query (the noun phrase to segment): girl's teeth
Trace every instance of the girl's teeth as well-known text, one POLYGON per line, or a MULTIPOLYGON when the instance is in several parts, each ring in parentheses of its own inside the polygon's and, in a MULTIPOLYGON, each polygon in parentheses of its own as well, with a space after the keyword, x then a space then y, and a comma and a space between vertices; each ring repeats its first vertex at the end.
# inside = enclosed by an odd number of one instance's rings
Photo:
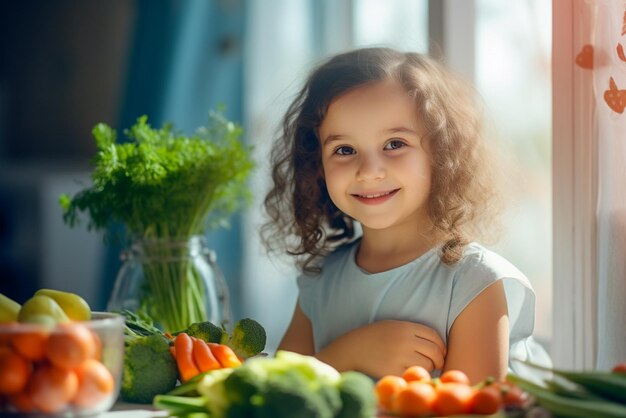
POLYGON ((388 192, 384 193, 368 195, 361 195, 362 197, 369 198, 375 198, 385 196, 390 194, 392 192, 388 192))

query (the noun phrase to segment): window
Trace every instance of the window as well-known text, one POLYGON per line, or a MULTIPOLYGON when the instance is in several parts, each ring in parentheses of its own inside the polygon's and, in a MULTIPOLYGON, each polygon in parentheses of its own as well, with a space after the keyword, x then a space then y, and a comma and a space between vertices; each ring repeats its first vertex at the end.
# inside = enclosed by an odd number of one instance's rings
MULTIPOLYGON (((483 0, 456 2, 437 0, 395 0, 392 7, 378 0, 325 1, 301 0, 280 0, 269 2, 251 1, 249 13, 247 83, 247 130, 254 133, 254 143, 260 164, 253 188, 259 193, 257 202, 261 202, 267 187, 267 152, 283 112, 310 69, 320 58, 345 49, 369 45, 390 46, 403 50, 443 52, 448 63, 476 83, 487 104, 489 117, 497 123, 496 127, 515 152, 521 170, 528 173, 518 209, 509 214, 509 223, 513 226, 496 249, 519 267, 531 280, 538 294, 536 333, 545 344, 549 341, 551 330, 551 240, 550 111, 550 3, 535 0, 512 5, 493 0, 483 0)), ((268 327, 268 351, 275 348, 290 319, 296 294, 295 281, 296 271, 267 259, 259 243, 253 240, 247 243, 242 303, 244 314, 257 318, 268 327)), ((257 237, 261 210, 252 210, 247 219, 246 236, 257 237)))

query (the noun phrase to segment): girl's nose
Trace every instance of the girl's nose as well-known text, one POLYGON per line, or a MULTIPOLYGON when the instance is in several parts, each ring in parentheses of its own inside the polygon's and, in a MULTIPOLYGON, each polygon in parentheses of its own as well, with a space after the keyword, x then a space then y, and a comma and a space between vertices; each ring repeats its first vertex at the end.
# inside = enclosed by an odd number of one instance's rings
POLYGON ((386 170, 383 163, 380 159, 375 156, 368 156, 362 155, 360 159, 356 174, 357 181, 375 180, 384 178, 386 175, 386 170))

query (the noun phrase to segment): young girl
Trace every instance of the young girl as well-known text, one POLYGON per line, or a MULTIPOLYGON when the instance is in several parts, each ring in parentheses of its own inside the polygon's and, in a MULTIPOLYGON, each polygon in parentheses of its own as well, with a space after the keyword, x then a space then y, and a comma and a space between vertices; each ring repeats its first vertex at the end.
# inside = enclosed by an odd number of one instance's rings
POLYGON ((338 55, 315 69, 285 115, 282 135, 273 149, 273 187, 264 201, 270 220, 262 232, 270 248, 286 243, 289 254, 299 256, 303 274, 298 278, 299 296, 290 324, 278 348, 314 356, 340 370, 358 370, 376 378, 389 374, 399 375, 409 365, 420 365, 436 373, 450 369, 462 369, 474 383, 490 375, 500 379, 516 364, 511 358, 545 360, 545 353, 532 339, 534 316, 534 293, 526 277, 508 261, 473 241, 495 219, 498 172, 483 136, 473 91, 431 59, 423 55, 372 47, 338 55))

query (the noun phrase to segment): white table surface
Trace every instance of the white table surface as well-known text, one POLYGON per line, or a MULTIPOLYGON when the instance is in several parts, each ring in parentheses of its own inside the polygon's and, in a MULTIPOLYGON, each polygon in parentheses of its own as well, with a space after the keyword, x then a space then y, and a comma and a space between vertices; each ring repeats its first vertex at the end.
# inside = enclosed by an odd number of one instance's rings
POLYGON ((146 418, 167 417, 168 415, 166 411, 156 410, 149 404, 133 404, 121 402, 117 402, 108 412, 98 415, 98 418, 146 418))

